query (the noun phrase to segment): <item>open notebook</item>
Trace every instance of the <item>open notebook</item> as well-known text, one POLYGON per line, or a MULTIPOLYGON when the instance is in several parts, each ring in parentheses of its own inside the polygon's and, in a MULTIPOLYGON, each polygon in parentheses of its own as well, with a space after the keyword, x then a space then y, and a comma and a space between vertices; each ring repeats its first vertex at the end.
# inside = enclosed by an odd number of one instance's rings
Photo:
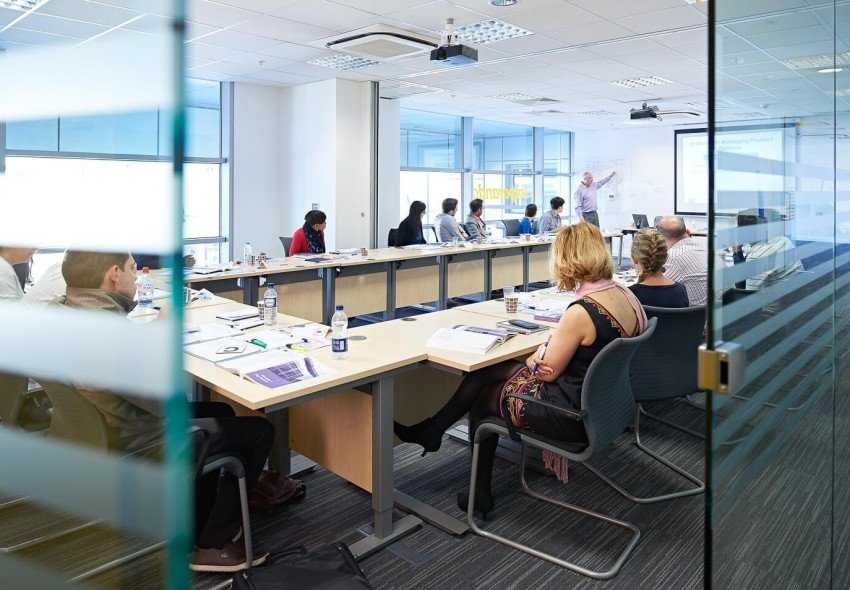
POLYGON ((274 351, 253 355, 245 356, 220 363, 219 366, 241 377, 269 388, 277 388, 335 373, 335 371, 313 358, 292 352, 278 351, 274 351))
POLYGON ((502 329, 463 325, 459 324, 449 328, 439 328, 427 342, 426 346, 483 355, 489 352, 517 334, 502 329))

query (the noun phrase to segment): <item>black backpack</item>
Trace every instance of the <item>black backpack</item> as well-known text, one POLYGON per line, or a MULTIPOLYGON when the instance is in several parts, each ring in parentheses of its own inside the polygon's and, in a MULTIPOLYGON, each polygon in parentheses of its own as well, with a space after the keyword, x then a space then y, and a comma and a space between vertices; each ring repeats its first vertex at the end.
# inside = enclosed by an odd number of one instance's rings
POLYGON ((264 565, 237 573, 233 576, 232 590, 371 590, 371 586, 346 545, 341 543, 336 543, 322 548, 311 554, 302 546, 269 555, 264 565))

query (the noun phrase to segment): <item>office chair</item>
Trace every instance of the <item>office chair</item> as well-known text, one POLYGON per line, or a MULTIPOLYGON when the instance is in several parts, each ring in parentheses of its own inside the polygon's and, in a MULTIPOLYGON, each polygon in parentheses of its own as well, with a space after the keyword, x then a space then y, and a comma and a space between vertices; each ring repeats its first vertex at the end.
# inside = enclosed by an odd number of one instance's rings
POLYGON ((5 426, 18 427, 30 432, 45 432, 51 423, 49 419, 43 422, 31 423, 25 421, 22 412, 28 402, 38 400, 44 403, 48 403, 42 388, 29 389, 29 378, 8 374, 0 373, 0 423, 5 426))
POLYGON ((395 247, 397 244, 397 235, 398 231, 397 228, 391 228, 388 232, 388 237, 387 241, 388 247, 395 247))
MULTIPOLYGON (((106 452, 110 449, 108 427, 101 413, 72 386, 54 382, 42 382, 44 389, 54 408, 53 418, 48 436, 91 447, 106 452)), ((210 433, 197 426, 192 426, 187 434, 195 444, 195 478, 224 469, 237 478, 239 488, 246 559, 249 567, 253 560, 253 550, 248 505, 248 495, 244 465, 241 458, 235 455, 221 454, 205 456, 210 433)), ((71 578, 70 582, 82 581, 155 552, 165 547, 166 542, 158 542, 71 578)), ((101 519, 80 524, 69 529, 45 535, 0 551, 9 552, 40 544, 101 523, 101 519)), ((160 442, 125 455, 124 458, 149 456, 157 452, 164 443, 160 442)))
POLYGON ((475 229, 477 229, 475 224, 471 222, 464 222, 462 225, 467 234, 467 235, 472 236, 477 234, 474 233, 475 229))
POLYGON ((658 215, 656 217, 655 215, 653 222, 653 226, 651 227, 657 227, 660 221, 663 217, 664 216, 658 215))
POLYGON ((292 237, 279 236, 279 240, 281 241, 284 251, 284 256, 288 258, 289 254, 292 242, 292 237))
POLYGON ((506 219, 501 221, 505 229, 505 237, 514 237, 519 236, 519 229, 520 221, 515 219, 506 219))
MULTIPOLYGON (((640 539, 640 530, 632 524, 545 496, 531 490, 525 478, 527 446, 550 451, 570 460, 583 463, 600 454, 615 441, 634 420, 635 404, 629 381, 629 364, 637 348, 650 339, 656 327, 657 319, 653 318, 644 333, 634 338, 619 338, 608 344, 592 362, 585 377, 581 397, 581 412, 576 412, 536 398, 511 394, 506 396, 545 406, 553 412, 557 412, 583 422, 587 433, 588 443, 573 443, 545 438, 528 430, 517 429, 509 419, 492 418, 482 421, 474 433, 472 462, 467 520, 472 531, 477 534, 557 565, 595 579, 610 579, 617 575, 640 539), (524 493, 536 499, 624 528, 632 533, 630 541, 610 569, 603 571, 592 570, 480 528, 473 520, 475 487, 481 438, 492 433, 511 438, 521 444, 520 481, 524 493)), ((505 399, 503 415, 510 416, 505 399)), ((595 468, 590 470, 605 480, 595 468)))

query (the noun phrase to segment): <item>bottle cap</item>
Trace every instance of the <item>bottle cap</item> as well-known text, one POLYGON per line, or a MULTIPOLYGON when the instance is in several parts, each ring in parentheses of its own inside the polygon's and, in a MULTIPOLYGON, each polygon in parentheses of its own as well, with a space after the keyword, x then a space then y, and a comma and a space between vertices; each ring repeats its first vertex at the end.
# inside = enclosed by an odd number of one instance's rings
POLYGON ((336 305, 335 308, 338 311, 342 311, 344 308, 344 306, 342 305, 336 305))
POLYGON ((274 288, 274 283, 268 282, 266 283, 267 287, 268 288, 274 288))
POLYGON ((149 268, 147 267, 143 267, 142 272, 143 274, 148 273, 149 273, 149 268))

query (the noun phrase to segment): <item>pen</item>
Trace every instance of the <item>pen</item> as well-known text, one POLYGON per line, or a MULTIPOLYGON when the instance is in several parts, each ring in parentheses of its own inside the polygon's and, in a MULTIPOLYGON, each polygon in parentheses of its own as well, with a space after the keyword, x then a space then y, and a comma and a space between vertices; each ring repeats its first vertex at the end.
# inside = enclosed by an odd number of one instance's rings
MULTIPOLYGON (((540 360, 543 360, 548 347, 549 342, 551 338, 551 333, 547 338, 547 339, 543 346, 543 349, 540 356, 540 360)), ((535 375, 539 367, 537 362, 532 364, 531 375, 535 375)))
POLYGON ((250 339, 250 343, 254 344, 263 348, 267 348, 267 343, 261 340, 255 338, 251 340, 250 339))

